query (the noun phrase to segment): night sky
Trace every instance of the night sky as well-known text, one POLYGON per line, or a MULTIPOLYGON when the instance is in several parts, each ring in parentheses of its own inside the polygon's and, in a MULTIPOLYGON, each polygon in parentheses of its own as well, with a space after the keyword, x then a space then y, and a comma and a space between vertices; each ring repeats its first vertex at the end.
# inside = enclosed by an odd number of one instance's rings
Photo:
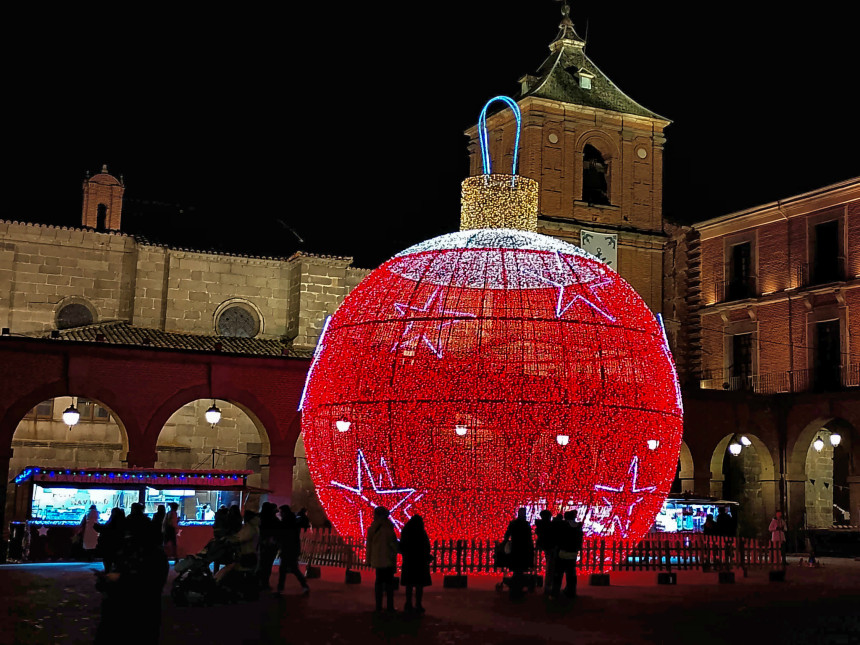
MULTIPOLYGON (((72 225, 80 224, 81 180, 107 163, 112 174, 123 174, 127 185, 123 230, 177 246, 285 256, 297 250, 355 256, 357 266, 372 267, 410 244, 458 228, 460 181, 468 172, 465 129, 475 122, 485 101, 498 94, 515 95, 519 76, 536 71, 557 31, 560 4, 547 0, 518 0, 492 3, 289 3, 275 13, 249 12, 242 5, 190 15, 150 13, 103 19, 75 12, 44 23, 32 17, 6 23, 14 57, 7 59, 4 104, 13 114, 5 120, 6 185, 0 218, 72 225)), ((688 223, 792 195, 860 175, 857 77, 860 60, 848 3, 816 3, 799 12, 777 3, 771 15, 749 10, 755 3, 633 3, 582 2, 573 4, 572 17, 590 58, 631 98, 674 122, 666 131, 664 209, 667 219, 688 223)))

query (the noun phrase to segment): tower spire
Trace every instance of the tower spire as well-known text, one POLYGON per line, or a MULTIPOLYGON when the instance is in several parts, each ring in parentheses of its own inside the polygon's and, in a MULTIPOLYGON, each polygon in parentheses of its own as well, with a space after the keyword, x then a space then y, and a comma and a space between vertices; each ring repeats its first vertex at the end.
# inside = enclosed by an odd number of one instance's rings
POLYGON ((562 19, 559 25, 559 33, 550 45, 550 50, 554 52, 563 47, 573 47, 582 48, 585 44, 585 40, 578 36, 575 30, 573 22, 570 16, 570 6, 568 0, 556 0, 562 2, 561 12, 562 19))

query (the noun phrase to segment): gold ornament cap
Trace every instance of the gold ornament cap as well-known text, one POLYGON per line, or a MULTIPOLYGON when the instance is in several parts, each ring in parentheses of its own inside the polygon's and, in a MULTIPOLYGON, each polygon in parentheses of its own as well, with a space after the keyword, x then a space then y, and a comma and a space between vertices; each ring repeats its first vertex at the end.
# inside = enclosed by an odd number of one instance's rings
POLYGON ((461 215, 460 230, 499 228, 515 229, 536 232, 539 212, 539 184, 535 180, 517 175, 498 174, 494 173, 468 177, 461 184, 461 215))
POLYGON ((461 217, 461 230, 504 228, 536 232, 539 209, 539 185, 537 181, 517 175, 517 165, 522 118, 518 104, 511 97, 497 96, 487 102, 481 112, 478 123, 478 129, 483 169, 483 175, 469 177, 462 182, 461 217), (513 112, 516 123, 516 135, 513 148, 511 174, 493 173, 489 150, 489 137, 487 127, 487 115, 490 105, 497 101, 505 103, 513 112))

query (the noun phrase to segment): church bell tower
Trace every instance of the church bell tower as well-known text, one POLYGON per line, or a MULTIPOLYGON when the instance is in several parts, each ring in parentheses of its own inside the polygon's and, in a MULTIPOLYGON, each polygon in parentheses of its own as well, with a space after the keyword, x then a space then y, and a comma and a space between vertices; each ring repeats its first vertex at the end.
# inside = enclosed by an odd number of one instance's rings
MULTIPOLYGON (((662 309, 662 253, 666 238, 663 229, 662 202, 662 165, 664 130, 671 122, 634 101, 620 90, 585 54, 586 41, 577 34, 565 1, 558 33, 549 46, 550 54, 534 73, 519 78, 520 91, 516 99, 522 113, 522 136, 520 142, 520 174, 540 182, 540 212, 537 231, 570 242, 602 258, 637 290, 654 312, 662 309)), ((491 155, 506 167, 510 165, 517 126, 509 110, 487 117, 491 155)), ((477 126, 468 129, 471 176, 482 173, 477 126)))
POLYGON ((100 231, 120 231, 122 209, 122 202, 124 190, 124 182, 108 173, 107 165, 103 165, 101 172, 85 180, 83 186, 82 226, 100 231))

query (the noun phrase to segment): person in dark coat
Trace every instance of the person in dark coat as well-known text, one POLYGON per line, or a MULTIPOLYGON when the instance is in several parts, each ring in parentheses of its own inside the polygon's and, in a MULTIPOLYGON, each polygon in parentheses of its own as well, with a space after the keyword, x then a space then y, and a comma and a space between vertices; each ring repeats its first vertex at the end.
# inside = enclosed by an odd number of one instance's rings
POLYGON ((114 508, 111 512, 109 519, 104 525, 98 525, 94 528, 99 534, 97 549, 103 560, 104 568, 105 573, 111 573, 117 554, 122 544, 125 534, 125 511, 121 508, 114 508))
POLYGON ((559 531, 557 540, 558 552, 555 574, 552 581, 551 597, 557 598, 561 592, 561 585, 564 577, 565 586, 563 593, 571 599, 577 596, 577 581, 576 572, 578 556, 583 546, 583 524, 577 521, 577 512, 572 510, 564 513, 564 521, 559 526, 559 531))
POLYGON ((724 506, 719 508, 716 523, 716 535, 723 537, 734 537, 737 529, 736 524, 732 516, 727 513, 728 509, 724 506))
POLYGON ((300 531, 296 517, 288 505, 280 506, 281 522, 279 536, 280 563, 276 595, 282 595, 285 584, 286 574, 293 573, 302 587, 302 594, 308 594, 310 590, 306 579, 300 570, 298 560, 301 548, 300 537, 300 531))
POLYGON ((311 524, 307 514, 306 508, 301 508, 296 516, 297 524, 300 530, 306 530, 311 528, 311 524))
POLYGON ((270 580, 274 561, 278 553, 280 537, 282 530, 281 521, 277 516, 278 506, 266 501, 262 506, 260 516, 260 539, 259 546, 260 556, 258 568, 261 588, 266 590, 270 589, 270 580))
POLYGON ((162 592, 168 576, 169 566, 163 547, 152 540, 152 533, 148 531, 143 533, 132 533, 123 538, 116 555, 116 560, 113 572, 97 574, 96 588, 103 593, 100 621, 94 641, 96 645, 113 644, 123 640, 128 634, 128 612, 130 607, 145 618, 135 622, 133 635, 135 643, 156 645, 160 639, 162 592))
POLYGON ((157 506, 157 511, 153 514, 151 522, 151 531, 153 536, 153 540, 160 546, 163 546, 163 527, 164 519, 166 516, 166 508, 163 504, 157 506))
POLYGON ((706 536, 713 536, 717 535, 717 525, 715 521, 712 514, 708 514, 705 521, 703 525, 703 534, 706 536))
MULTIPOLYGON (((213 536, 217 541, 227 536, 228 510, 226 506, 222 505, 215 513, 215 516, 213 526, 213 536)), ((214 560, 213 565, 214 574, 218 572, 220 568, 228 563, 219 558, 214 560)))
POLYGON ((422 603, 423 597, 423 588, 432 584, 430 572, 430 564, 432 560, 430 540, 424 526, 423 518, 419 515, 414 515, 403 527, 400 540, 400 550, 402 557, 401 583, 405 586, 406 598, 405 611, 413 611, 413 587, 415 591, 415 604, 414 609, 421 613, 425 611, 422 603))
POLYGON ((243 525, 243 520, 241 512, 238 505, 234 504, 229 508, 226 523, 226 536, 234 535, 240 531, 243 525))
POLYGON ((133 535, 141 540, 152 539, 152 527, 150 518, 144 512, 144 508, 143 504, 137 503, 133 503, 130 508, 130 511, 126 518, 125 525, 125 530, 127 535, 133 535))
POLYGON ((525 572, 533 568, 534 558, 534 547, 531 526, 526 518, 526 508, 520 508, 516 519, 511 521, 503 539, 511 545, 508 561, 512 574, 510 588, 511 599, 521 597, 526 584, 525 572))
POLYGON ((544 553, 546 565, 545 574, 544 595, 550 595, 552 588, 551 582, 554 577, 557 550, 556 528, 552 523, 552 513, 547 509, 540 512, 540 519, 535 522, 535 532, 537 537, 536 548, 544 553))

